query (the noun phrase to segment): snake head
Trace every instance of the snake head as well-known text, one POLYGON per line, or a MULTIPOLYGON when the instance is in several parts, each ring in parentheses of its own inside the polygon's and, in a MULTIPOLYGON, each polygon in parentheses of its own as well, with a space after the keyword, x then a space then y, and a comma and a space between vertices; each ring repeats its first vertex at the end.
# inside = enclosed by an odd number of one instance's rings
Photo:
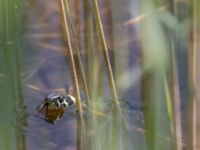
POLYGON ((49 100, 47 100, 49 99, 45 97, 43 102, 41 102, 43 103, 37 106, 37 111, 40 113, 45 113, 48 108, 48 107, 50 104, 49 100))

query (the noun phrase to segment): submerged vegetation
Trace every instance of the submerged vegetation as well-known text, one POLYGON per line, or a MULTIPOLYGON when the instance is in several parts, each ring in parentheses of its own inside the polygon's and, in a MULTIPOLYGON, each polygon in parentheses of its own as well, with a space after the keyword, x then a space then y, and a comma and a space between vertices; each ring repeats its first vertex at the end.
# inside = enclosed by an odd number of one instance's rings
POLYGON ((198 65, 200 54, 198 41, 200 13, 198 8, 200 4, 197 0, 186 1, 182 0, 151 0, 147 1, 143 0, 138 1, 132 0, 87 0, 83 1, 77 0, 72 1, 64 0, 53 1, 31 0, 26 1, 12 0, 0 0, 0 7, 0 139, 0 149, 8 150, 45 149, 110 150, 180 150, 185 149, 192 150, 199 149, 200 130, 199 126, 200 122, 198 108, 200 104, 198 95, 200 74, 198 65), (64 93, 71 88, 76 99, 76 111, 66 111, 64 116, 55 125, 51 125, 44 121, 42 117, 37 114, 36 107, 44 98, 48 94, 54 92, 64 93))

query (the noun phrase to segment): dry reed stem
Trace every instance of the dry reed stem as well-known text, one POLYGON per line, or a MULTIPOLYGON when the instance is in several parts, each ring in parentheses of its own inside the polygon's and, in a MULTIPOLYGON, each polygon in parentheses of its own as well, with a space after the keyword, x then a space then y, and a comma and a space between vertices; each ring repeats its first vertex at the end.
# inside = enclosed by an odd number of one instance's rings
POLYGON ((112 97, 113 102, 115 105, 116 106, 120 105, 119 104, 118 97, 117 95, 116 88, 113 75, 111 66, 109 58, 108 50, 106 44, 105 38, 104 36, 102 24, 100 16, 100 14, 98 6, 97 0, 93 0, 94 14, 96 20, 97 30, 98 31, 100 36, 100 40, 102 47, 103 54, 106 67, 106 69, 108 77, 110 87, 112 95, 113 99, 112 97))
POLYGON ((83 64, 82 64, 80 51, 79 46, 80 45, 77 39, 78 38, 76 32, 75 34, 75 30, 74 30, 70 14, 69 13, 70 11, 68 1, 66 0, 66 6, 69 18, 68 20, 69 20, 72 33, 75 40, 75 53, 76 51, 78 62, 77 60, 77 65, 80 70, 80 75, 83 86, 83 89, 85 93, 86 99, 86 104, 89 105, 90 103, 90 99, 89 95, 88 88, 86 80, 85 73, 83 68, 83 64))
POLYGON ((173 119, 173 135, 174 137, 176 150, 182 150, 182 134, 181 117, 181 107, 180 109, 181 104, 179 86, 177 71, 176 65, 175 54, 174 49, 172 49, 172 99, 173 119))
POLYGON ((189 45, 188 62, 189 69, 188 69, 189 87, 189 97, 188 116, 188 127, 187 149, 190 150, 195 150, 197 145, 197 138, 196 140, 197 134, 197 126, 196 128, 197 122, 196 114, 197 112, 196 108, 197 100, 196 93, 197 83, 196 68, 197 70, 196 57, 198 45, 197 42, 197 35, 198 31, 197 22, 197 2, 198 1, 194 0, 192 4, 193 4, 192 29, 192 34, 189 45))
POLYGON ((82 114, 82 107, 81 103, 80 94, 79 88, 77 75, 75 63, 73 55, 73 52, 71 42, 69 31, 67 20, 67 18, 65 17, 67 17, 64 5, 64 0, 60 0, 59 3, 60 1, 60 7, 63 23, 63 28, 66 35, 68 47, 68 52, 66 49, 65 53, 67 54, 69 51, 69 56, 72 72, 72 77, 73 83, 75 94, 76 100, 76 104, 78 109, 79 115, 82 114))

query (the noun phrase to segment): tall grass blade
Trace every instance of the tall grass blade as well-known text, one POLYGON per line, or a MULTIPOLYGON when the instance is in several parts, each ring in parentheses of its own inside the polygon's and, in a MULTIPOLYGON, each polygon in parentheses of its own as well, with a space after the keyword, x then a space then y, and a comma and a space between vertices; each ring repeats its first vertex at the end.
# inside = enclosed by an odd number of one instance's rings
MULTIPOLYGON (((92 22, 91 11, 91 4, 90 0, 85 0, 83 3, 84 6, 83 7, 84 22, 83 23, 84 36, 83 41, 84 45, 84 49, 86 53, 85 57, 86 75, 87 79, 87 83, 89 87, 89 92, 91 97, 92 93, 92 87, 91 85, 93 81, 92 79, 91 81, 92 77, 92 59, 93 61, 92 56, 92 42, 90 41, 94 40, 90 37, 92 37, 92 31, 93 27, 91 23, 92 22)), ((95 43, 95 40, 94 41, 95 43)))
POLYGON ((83 65, 81 60, 81 56, 79 47, 80 43, 79 45, 80 42, 78 42, 78 38, 73 26, 73 24, 70 13, 69 5, 67 0, 65 1, 66 3, 67 15, 68 20, 72 33, 72 35, 75 41, 74 44, 75 50, 77 57, 77 61, 76 65, 78 69, 79 68, 81 80, 83 85, 83 89, 85 93, 86 97, 86 103, 88 106, 90 102, 90 98, 87 84, 84 70, 83 65))
POLYGON ((21 43, 22 37, 21 32, 22 26, 21 22, 22 16, 22 1, 18 1, 12 0, 9 1, 5 0, 1 0, 0 3, 0 62, 0 72, 4 77, 0 82, 0 114, 1 123, 0 128, 0 149, 12 149, 25 150, 25 136, 21 129, 26 125, 26 118, 24 117, 25 113, 25 109, 23 105, 24 101, 23 100, 23 96, 21 75, 21 43))
POLYGON ((166 102, 167 111, 169 118, 169 119, 172 124, 171 127, 172 125, 172 130, 173 128, 173 116, 172 112, 173 114, 172 109, 171 97, 168 83, 166 77, 165 76, 163 77, 164 79, 163 78, 165 92, 166 102))
POLYGON ((142 71, 144 71, 142 78, 141 85, 141 99, 144 106, 144 120, 146 148, 148 150, 158 150, 163 149, 168 150, 172 148, 172 145, 170 141, 166 142, 163 138, 171 137, 170 133, 170 129, 169 122, 166 111, 166 105, 165 100, 166 98, 164 85, 163 80, 163 76, 167 71, 169 63, 167 59, 169 55, 169 52, 165 37, 163 33, 162 27, 157 17, 157 6, 153 0, 151 1, 140 1, 141 6, 142 14, 150 13, 141 23, 140 28, 140 35, 142 51, 141 54, 142 71))
POLYGON ((68 52, 66 49, 66 55, 69 55, 70 62, 72 73, 73 86, 75 94, 76 99, 76 103, 79 113, 80 116, 82 113, 82 107, 81 103, 80 94, 79 88, 77 75, 75 61, 74 62, 74 57, 73 53, 71 40, 69 30, 67 19, 67 15, 65 9, 64 0, 60 0, 59 3, 63 24, 63 29, 66 35, 68 47, 68 52))
POLYGON ((116 60, 117 58, 115 54, 116 50, 115 48, 114 50, 114 33, 113 31, 114 27, 113 23, 114 25, 114 21, 112 13, 112 9, 111 0, 108 0, 104 2, 106 4, 104 4, 107 8, 108 11, 107 12, 106 22, 108 22, 108 29, 106 30, 107 34, 104 35, 107 36, 108 43, 107 46, 110 50, 109 53, 110 61, 112 68, 113 75, 116 82, 116 77, 117 73, 115 69, 116 69, 116 60))
MULTIPOLYGON (((127 81, 128 82, 133 78, 128 78, 122 81, 124 82, 121 83, 117 82, 121 79, 120 78, 126 71, 126 74, 129 74, 128 61, 129 55, 128 57, 130 50, 129 52, 128 46, 129 42, 133 39, 129 37, 128 36, 126 32, 127 28, 124 27, 124 19, 125 21, 124 12, 124 7, 126 7, 126 5, 123 0, 108 0, 107 5, 110 6, 109 13, 110 11, 109 20, 109 31, 110 29, 108 36, 110 43, 109 45, 111 50, 113 51, 110 56, 111 60, 112 60, 111 64, 113 67, 114 78, 115 78, 117 88, 117 92, 119 97, 123 95, 124 91, 126 91, 126 88, 122 85, 127 81)), ((134 50, 131 50, 131 53, 135 53, 134 50)), ((129 6, 132 6, 131 9, 134 9, 132 5, 129 6)), ((131 31, 129 34, 130 35, 131 31)))
POLYGON ((117 95, 116 88, 113 76, 113 74, 110 61, 109 59, 108 50, 106 44, 105 38, 104 35, 103 28, 100 16, 100 14, 98 6, 97 0, 92 0, 93 4, 92 2, 94 9, 94 12, 93 12, 96 22, 97 29, 100 37, 100 42, 102 46, 102 49, 105 63, 106 67, 106 69, 108 77, 110 87, 113 99, 112 97, 112 99, 114 104, 117 106, 119 105, 118 97, 117 95))
POLYGON ((174 49, 172 47, 172 72, 171 70, 172 76, 172 100, 173 116, 173 132, 175 147, 176 150, 182 150, 182 133, 181 116, 181 104, 179 87, 178 76, 177 74, 178 70, 176 68, 176 62, 174 49))
POLYGON ((198 67, 200 57, 199 48, 200 47, 199 42, 198 42, 200 38, 199 35, 199 29, 200 23, 199 21, 200 17, 199 12, 200 14, 200 9, 199 5, 200 5, 199 1, 195 0, 194 0, 190 2, 192 10, 192 15, 191 28, 192 34, 191 32, 191 37, 189 45, 189 54, 188 52, 189 66, 188 74, 189 80, 189 90, 190 96, 189 94, 188 113, 188 119, 187 123, 188 123, 187 145, 187 149, 191 150, 200 148, 199 140, 200 138, 199 130, 200 132, 199 124, 200 120, 198 115, 199 113, 199 109, 200 102, 198 94, 200 87, 199 88, 200 83, 199 72, 199 65, 198 67))

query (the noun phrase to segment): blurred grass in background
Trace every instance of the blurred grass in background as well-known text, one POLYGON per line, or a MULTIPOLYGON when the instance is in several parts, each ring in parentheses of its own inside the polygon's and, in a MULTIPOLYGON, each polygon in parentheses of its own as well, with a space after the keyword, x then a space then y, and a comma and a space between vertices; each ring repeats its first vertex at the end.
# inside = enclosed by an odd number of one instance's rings
POLYGON ((0 3, 0 62, 0 72, 1 76, 0 83, 0 120, 1 118, 0 125, 0 149, 21 149, 21 150, 25 149, 25 138, 21 128, 25 123, 24 109, 23 102, 23 97, 22 86, 20 62, 21 58, 20 59, 21 54, 22 28, 22 17, 21 19, 23 6, 22 6, 20 1, 12 1, 1 0, 0 3))
MULTIPOLYGON (((77 117, 76 142, 76 149, 87 150, 130 150, 134 149, 143 150, 169 150, 173 149, 180 150, 185 149, 194 150, 200 148, 199 142, 200 136, 200 124, 198 108, 200 106, 198 93, 199 89, 199 66, 198 68, 200 54, 199 49, 199 10, 200 3, 196 0, 187 1, 183 0, 151 0, 147 1, 143 0, 138 1, 108 0, 88 0, 82 1, 78 0, 72 1, 64 0, 60 0, 51 4, 57 7, 51 7, 47 10, 51 13, 51 8, 55 8, 60 17, 56 19, 63 25, 60 29, 62 41, 64 45, 61 49, 63 55, 65 50, 65 55, 69 65, 69 71, 71 76, 77 102, 79 116, 77 117), (143 107, 140 113, 143 114, 143 118, 139 118, 145 123, 138 128, 133 125, 131 121, 135 116, 120 105, 122 102, 130 104, 135 102, 137 98, 143 107), (86 116, 82 111, 81 91, 83 92, 86 100, 88 114, 86 116), (139 93, 136 98, 132 96, 135 92, 139 93), (113 105, 107 104, 112 101, 113 105)), ((19 150, 31 148, 24 146, 27 144, 24 132, 22 132, 22 128, 26 126, 27 121, 24 104, 23 89, 26 83, 22 81, 22 66, 23 59, 31 59, 32 55, 27 55, 27 58, 22 58, 22 44, 25 40, 22 37, 23 23, 25 22, 23 16, 26 12, 23 9, 25 3, 23 1, 1 0, 0 3, 0 120, 0 149, 17 149, 19 150)), ((55 53, 60 53, 59 48, 52 44, 40 43, 40 46, 56 50, 55 53)), ((30 7, 35 7, 36 2, 30 1, 30 7)), ((40 87, 34 86, 34 89, 41 89, 40 87)))

